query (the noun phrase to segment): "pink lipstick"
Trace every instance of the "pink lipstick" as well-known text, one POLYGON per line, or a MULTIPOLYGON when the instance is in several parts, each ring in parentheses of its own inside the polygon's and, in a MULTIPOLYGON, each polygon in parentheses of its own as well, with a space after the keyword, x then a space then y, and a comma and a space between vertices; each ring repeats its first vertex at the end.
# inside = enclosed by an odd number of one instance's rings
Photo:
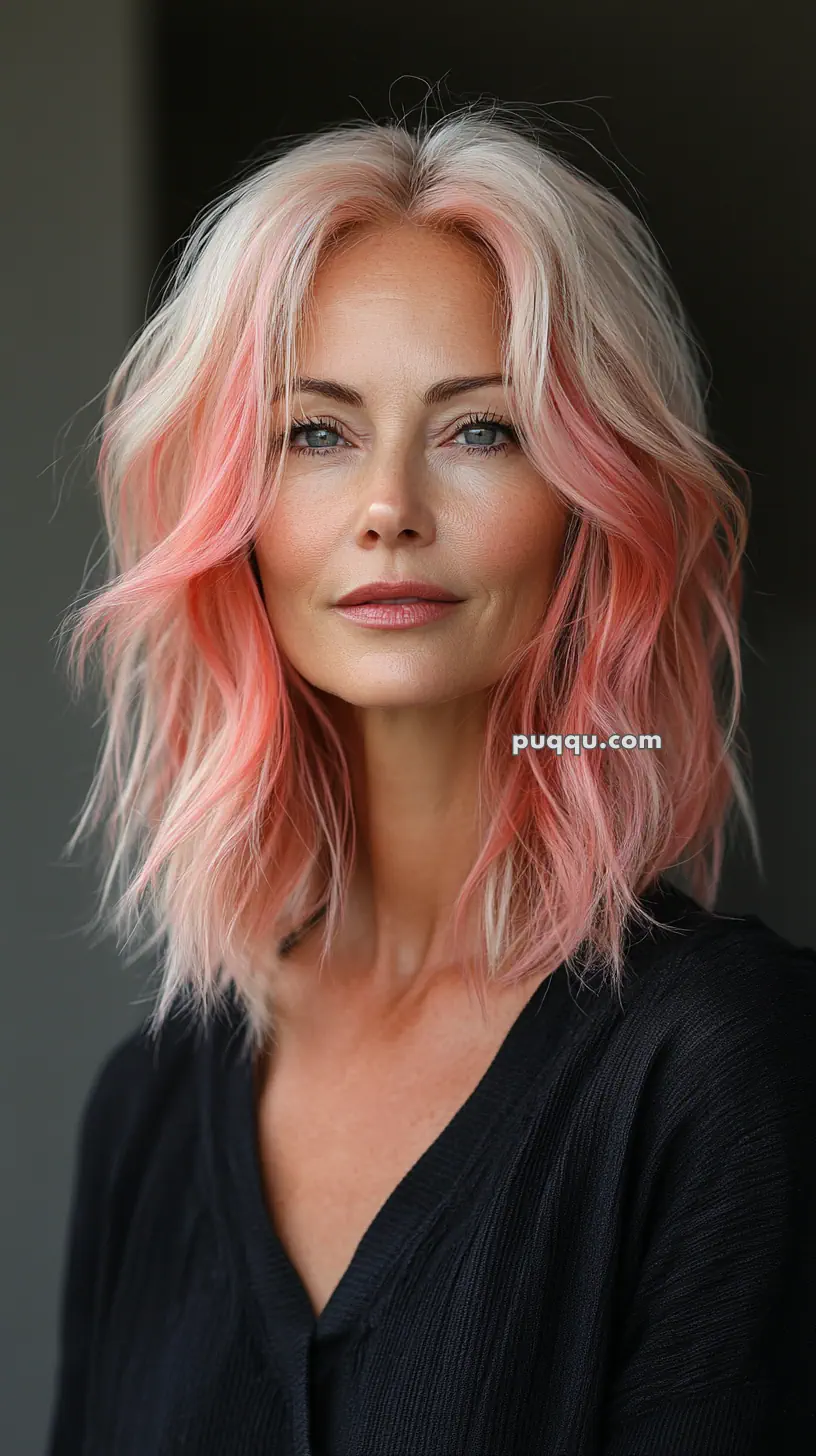
POLYGON ((376 581, 354 589, 339 599, 334 608, 359 625, 380 628, 405 628, 423 625, 443 617, 455 609, 464 600, 452 592, 434 583, 412 580, 401 579, 389 581, 376 581))

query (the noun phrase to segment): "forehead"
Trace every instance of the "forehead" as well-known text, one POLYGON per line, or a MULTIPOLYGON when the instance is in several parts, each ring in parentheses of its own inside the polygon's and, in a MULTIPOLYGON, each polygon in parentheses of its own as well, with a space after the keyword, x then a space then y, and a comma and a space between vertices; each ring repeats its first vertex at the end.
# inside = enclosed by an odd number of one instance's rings
POLYGON ((325 258, 318 267, 303 322, 301 346, 312 354, 379 347, 397 355, 403 350, 431 352, 440 362, 462 347, 487 353, 495 363, 500 337, 499 292, 494 268, 473 242, 456 235, 446 235, 410 225, 361 230, 344 240, 339 249, 325 258))

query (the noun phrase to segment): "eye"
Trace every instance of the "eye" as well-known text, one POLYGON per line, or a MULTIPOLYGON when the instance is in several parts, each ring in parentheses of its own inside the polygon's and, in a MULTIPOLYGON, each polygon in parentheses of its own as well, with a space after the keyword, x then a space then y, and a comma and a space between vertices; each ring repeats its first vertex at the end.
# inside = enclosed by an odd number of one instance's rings
POLYGON ((479 432, 490 435, 500 431, 509 437, 507 440, 480 446, 465 445, 461 447, 471 454, 488 455, 506 451, 512 445, 518 444, 518 437, 516 431, 508 422, 502 421, 499 417, 488 411, 487 413, 474 414, 458 425, 457 434, 479 432))
MULTIPOLYGON (((344 438, 339 423, 330 417, 315 417, 293 421, 289 433, 289 450, 294 454, 330 457, 346 447, 333 443, 331 437, 344 438), (297 438, 300 434, 321 437, 316 444, 297 444, 297 438)), ((512 425, 488 411, 472 414, 465 420, 458 423, 454 438, 464 433, 494 436, 498 433, 507 436, 505 440, 490 440, 481 444, 465 444, 457 446, 470 454, 483 456, 501 453, 518 444, 518 436, 512 425)))
POLYGON ((302 433, 321 436, 342 436, 342 432, 338 423, 331 419, 322 417, 297 421, 293 421, 289 434, 289 447, 292 452, 298 454, 314 454, 329 455, 337 453, 338 447, 330 444, 328 448, 299 445, 295 443, 297 435, 302 433))

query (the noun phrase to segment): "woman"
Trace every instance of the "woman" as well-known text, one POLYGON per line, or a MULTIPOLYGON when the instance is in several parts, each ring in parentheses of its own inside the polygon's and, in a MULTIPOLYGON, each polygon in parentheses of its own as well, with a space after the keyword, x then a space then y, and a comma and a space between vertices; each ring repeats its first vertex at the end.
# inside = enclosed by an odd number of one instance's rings
POLYGON ((742 472, 707 438, 700 367, 679 303, 643 223, 510 118, 471 108, 422 126, 355 124, 310 136, 266 163, 210 210, 189 241, 172 288, 111 382, 98 471, 111 545, 111 578, 74 623, 73 666, 103 637, 108 738, 75 838, 110 812, 103 915, 117 877, 121 892, 108 921, 130 936, 149 918, 166 949, 154 1012, 105 1059, 84 1107, 67 1260, 50 1456, 224 1456, 628 1456, 813 1450, 814 1408, 814 951, 792 945, 754 917, 713 913, 728 811, 755 825, 733 747, 739 696, 740 562, 747 534, 742 472), (665 872, 688 867, 686 892, 665 872))

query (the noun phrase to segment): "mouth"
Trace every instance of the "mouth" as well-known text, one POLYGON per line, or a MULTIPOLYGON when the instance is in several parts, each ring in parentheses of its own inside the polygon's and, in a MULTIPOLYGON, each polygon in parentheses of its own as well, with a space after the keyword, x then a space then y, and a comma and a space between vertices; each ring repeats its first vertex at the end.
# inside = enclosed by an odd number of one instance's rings
POLYGON ((359 626, 377 629, 404 629, 424 626, 450 614, 461 604, 461 599, 447 599, 410 597, 406 598, 381 598, 348 604, 338 603, 334 610, 359 626))
POLYGON ((445 597, 423 597, 408 596, 404 597, 364 598, 351 603, 343 601, 339 605, 363 606, 378 605, 398 605, 423 601, 434 602, 452 602, 457 599, 445 597))
POLYGON ((379 604, 384 603, 401 605, 415 603, 419 601, 446 602, 456 603, 462 600, 458 595, 438 584, 424 581, 404 579, 406 580, 385 580, 370 582, 354 589, 337 600, 335 606, 342 607, 379 604))

